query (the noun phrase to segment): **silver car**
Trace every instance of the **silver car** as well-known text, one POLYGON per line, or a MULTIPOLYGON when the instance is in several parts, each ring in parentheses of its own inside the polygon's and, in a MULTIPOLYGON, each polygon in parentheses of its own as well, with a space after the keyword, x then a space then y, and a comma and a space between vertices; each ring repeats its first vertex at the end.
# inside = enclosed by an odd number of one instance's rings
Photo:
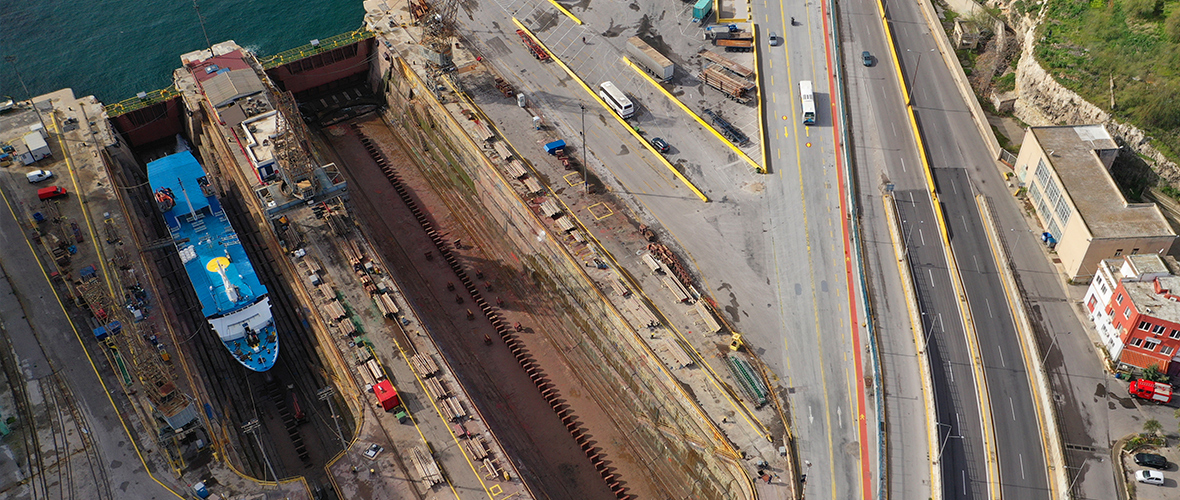
POLYGON ((774 31, 769 34, 769 42, 770 46, 778 46, 782 44, 782 38, 778 36, 774 31))
POLYGON ((26 177, 29 183, 37 183, 53 178, 54 174, 50 171, 46 170, 35 170, 26 174, 26 177))
POLYGON ((1135 477, 1138 482, 1155 485, 1164 485, 1164 477, 1161 472, 1152 470, 1140 470, 1135 472, 1135 477))

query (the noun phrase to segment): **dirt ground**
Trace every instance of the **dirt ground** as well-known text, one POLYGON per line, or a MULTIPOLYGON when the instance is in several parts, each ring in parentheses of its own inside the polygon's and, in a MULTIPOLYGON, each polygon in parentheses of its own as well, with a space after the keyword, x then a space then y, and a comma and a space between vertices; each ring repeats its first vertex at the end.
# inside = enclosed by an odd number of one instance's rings
MULTIPOLYGON (((601 477, 511 353, 504 346, 491 323, 478 314, 471 322, 465 317, 468 308, 478 312, 471 297, 459 286, 453 293, 445 289, 446 283, 459 281, 435 251, 431 261, 424 256, 435 247, 385 177, 347 126, 338 126, 326 134, 347 167, 353 204, 369 237, 383 254, 384 258, 440 349, 458 373, 488 424, 538 498, 614 498, 601 477), (484 334, 496 339, 494 346, 484 346, 484 334), (464 302, 456 303, 456 292, 464 302)), ((429 207, 436 229, 450 238, 472 240, 459 233, 447 202, 437 197, 417 169, 409 168, 410 159, 398 144, 392 132, 376 115, 359 121, 365 134, 381 146, 422 208, 429 207)), ((481 268, 494 291, 485 295, 489 302, 502 297, 508 321, 537 322, 522 317, 514 319, 522 300, 539 300, 514 294, 506 283, 519 275, 520 260, 489 259, 485 249, 466 244, 456 255, 472 270, 481 268)), ((560 358, 552 346, 528 329, 523 339, 534 357, 540 361, 586 426, 597 431, 610 426, 605 416, 589 410, 597 404, 580 396, 584 392, 562 381, 561 368, 549 362, 560 358)), ((627 457, 614 454, 610 459, 622 462, 627 457)), ((641 485, 629 484, 631 491, 643 490, 641 485)))

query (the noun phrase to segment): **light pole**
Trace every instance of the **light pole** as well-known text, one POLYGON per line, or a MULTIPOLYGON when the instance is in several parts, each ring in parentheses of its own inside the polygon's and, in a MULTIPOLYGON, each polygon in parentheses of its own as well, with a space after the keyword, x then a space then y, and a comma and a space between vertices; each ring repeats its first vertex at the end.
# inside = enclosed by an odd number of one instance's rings
POLYGON ((247 433, 253 434, 260 451, 275 482, 278 484, 278 480, 277 476, 261 442, 258 433, 258 429, 260 425, 259 420, 255 418, 243 424, 242 427, 243 431, 247 433))
MULTIPOLYGON (((907 105, 910 105, 912 102, 912 97, 913 89, 916 83, 917 79, 918 69, 920 68, 920 64, 922 55, 926 52, 918 51, 918 56, 914 71, 912 75, 908 93, 907 94, 907 105)), ((915 52, 910 49, 906 49, 907 52, 915 52)), ((932 52, 936 49, 929 49, 929 52, 932 52)))
POLYGON ((16 63, 16 57, 12 55, 8 55, 4 57, 5 62, 8 62, 12 67, 17 76, 20 83, 26 94, 28 100, 35 112, 42 127, 43 133, 48 134, 49 132, 45 125, 44 121, 40 112, 36 105, 33 101, 33 97, 24 81, 22 76, 16 63))
POLYGON ((587 156, 586 149, 585 122, 585 108, 584 104, 580 104, 581 116, 581 129, 583 165, 583 175, 584 193, 588 193, 588 188, 587 165, 586 160, 587 156))
POLYGON ((941 443, 939 448, 939 452, 937 457, 934 463, 940 463, 946 445, 949 441, 949 439, 954 438, 962 439, 964 437, 960 435, 951 435, 951 427, 947 424, 939 423, 935 423, 940 427, 947 427, 947 435, 941 439, 941 443))

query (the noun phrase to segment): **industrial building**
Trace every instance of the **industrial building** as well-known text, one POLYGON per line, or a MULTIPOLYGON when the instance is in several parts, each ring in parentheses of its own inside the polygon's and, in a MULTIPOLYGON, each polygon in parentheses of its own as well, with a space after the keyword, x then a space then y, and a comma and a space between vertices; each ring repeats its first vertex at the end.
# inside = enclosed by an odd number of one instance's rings
POLYGON ((1025 188, 1044 231, 1041 239, 1055 249, 1069 278, 1076 282, 1089 282, 1094 276, 1102 260, 1143 253, 1163 253, 1169 250, 1177 236, 1155 203, 1131 203, 1126 200, 1110 175, 1110 169, 1120 149, 1103 125, 1073 126, 1031 127, 1027 130, 1015 168, 1016 177, 1025 188))

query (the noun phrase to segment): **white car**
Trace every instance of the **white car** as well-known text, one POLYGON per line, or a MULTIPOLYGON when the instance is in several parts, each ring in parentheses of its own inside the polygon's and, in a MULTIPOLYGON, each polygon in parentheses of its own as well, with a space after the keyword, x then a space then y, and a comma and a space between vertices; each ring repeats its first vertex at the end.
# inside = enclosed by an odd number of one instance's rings
POLYGON ((1155 485, 1164 485, 1164 477, 1162 473, 1158 471, 1143 470, 1135 471, 1135 477, 1138 482, 1155 485))
POLYGON ((26 174, 27 180, 31 183, 36 183, 44 181, 53 178, 54 174, 50 171, 46 170, 35 170, 26 174))

